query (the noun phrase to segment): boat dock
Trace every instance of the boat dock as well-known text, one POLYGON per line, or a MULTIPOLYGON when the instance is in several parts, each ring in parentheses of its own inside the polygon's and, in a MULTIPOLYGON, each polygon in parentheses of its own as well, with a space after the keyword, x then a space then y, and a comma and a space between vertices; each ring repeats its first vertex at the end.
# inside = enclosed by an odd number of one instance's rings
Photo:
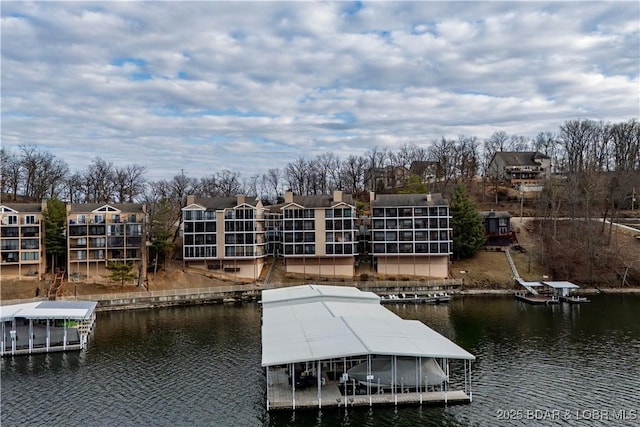
POLYGON ((381 295, 381 304, 388 304, 415 303, 438 304, 451 302, 452 296, 446 293, 436 293, 434 294, 419 295, 401 294, 397 295, 393 294, 387 295, 381 295))
POLYGON ((395 393, 381 389, 379 393, 374 386, 370 387, 368 394, 366 388, 359 388, 357 384, 328 380, 326 375, 323 375, 319 387, 314 384, 313 386, 295 389, 289 384, 289 376, 285 368, 269 369, 269 384, 267 397, 270 410, 315 409, 325 407, 377 406, 384 405, 390 406, 411 405, 420 405, 465 404, 471 402, 471 397, 462 390, 442 391, 443 390, 420 391, 398 388, 395 393))
POLYGON ((64 301, 38 301, 30 303, 0 306, 1 329, 0 354, 6 356, 62 351, 79 350, 84 348, 87 342, 95 321, 95 310, 97 303, 85 301, 80 302, 64 301))

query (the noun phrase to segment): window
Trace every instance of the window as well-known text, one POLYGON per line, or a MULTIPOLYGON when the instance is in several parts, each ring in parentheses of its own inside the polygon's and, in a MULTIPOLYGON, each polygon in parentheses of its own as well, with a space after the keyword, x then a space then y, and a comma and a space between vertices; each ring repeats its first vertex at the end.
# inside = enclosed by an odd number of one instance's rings
POLYGON ((18 217, 15 215, 10 215, 7 217, 7 221, 9 225, 14 225, 18 224, 18 217))
POLYGON ((26 215, 25 218, 25 224, 36 224, 36 219, 35 215, 26 215))
POLYGON ((104 216, 101 214, 98 214, 94 215, 94 223, 99 224, 103 223, 104 221, 104 216))

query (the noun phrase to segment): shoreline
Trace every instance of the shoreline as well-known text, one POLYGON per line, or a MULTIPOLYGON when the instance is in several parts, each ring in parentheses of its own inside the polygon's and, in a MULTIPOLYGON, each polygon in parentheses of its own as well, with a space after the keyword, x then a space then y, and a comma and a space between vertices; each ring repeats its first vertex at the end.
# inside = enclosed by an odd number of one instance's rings
MULTIPOLYGON (((242 289, 232 289, 203 292, 203 289, 185 289, 181 292, 171 295, 163 295, 159 296, 153 295, 149 292, 132 292, 124 294, 103 294, 98 296, 101 298, 90 298, 94 295, 82 295, 57 298, 57 300, 64 301, 89 300, 98 302, 96 312, 163 308, 170 307, 218 304, 234 304, 252 301, 256 302, 260 300, 261 289, 254 287, 242 289)), ((483 287, 463 287, 459 289, 442 291, 454 296, 471 297, 504 296, 514 295, 518 291, 516 287, 508 289, 504 288, 499 289, 483 287)), ((627 294, 631 295, 640 294, 640 288, 582 288, 573 294, 578 295, 619 294, 627 294)), ((36 298, 5 300, 0 301, 1 306, 7 305, 48 300, 44 297, 36 298)))

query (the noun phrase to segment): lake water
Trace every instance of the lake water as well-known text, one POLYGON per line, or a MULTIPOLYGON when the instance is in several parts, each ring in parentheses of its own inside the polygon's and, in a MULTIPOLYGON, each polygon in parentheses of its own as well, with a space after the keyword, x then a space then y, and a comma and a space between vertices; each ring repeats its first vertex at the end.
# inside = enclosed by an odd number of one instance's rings
POLYGON ((388 306, 404 318, 421 320, 478 357, 473 364, 473 403, 466 405, 442 407, 358 408, 266 413, 264 396, 265 377, 260 365, 260 307, 254 303, 239 305, 217 305, 98 313, 95 330, 86 351, 1 359, 1 426, 110 426, 133 425, 173 426, 369 426, 570 425, 599 424, 638 425, 640 421, 640 295, 596 295, 585 305, 530 306, 508 297, 459 297, 447 305, 422 305, 388 306))

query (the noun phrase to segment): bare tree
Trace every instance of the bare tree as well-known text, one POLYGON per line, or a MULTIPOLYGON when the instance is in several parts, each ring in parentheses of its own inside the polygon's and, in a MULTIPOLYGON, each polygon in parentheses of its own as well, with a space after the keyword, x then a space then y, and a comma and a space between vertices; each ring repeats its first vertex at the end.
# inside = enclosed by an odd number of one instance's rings
POLYGON ((282 173, 279 169, 273 168, 268 170, 266 174, 263 174, 262 178, 267 193, 267 197, 274 202, 278 204, 278 198, 281 197, 282 173))
POLYGON ((293 162, 288 164, 285 169, 284 174, 291 190, 296 194, 301 195, 307 194, 307 190, 306 185, 308 181, 307 174, 308 176, 308 162, 302 157, 300 157, 293 162))
POLYGON ((22 173, 21 172, 21 166, 19 157, 14 153, 2 148, 0 151, 0 178, 1 188, 0 190, 2 194, 7 193, 11 194, 13 200, 16 200, 20 185, 22 173))
POLYGON ((361 194, 364 190, 364 178, 367 167, 368 159, 360 156, 350 155, 346 160, 341 163, 340 172, 341 180, 344 184, 343 188, 348 192, 354 195, 361 194))
POLYGON ((242 185, 240 181, 240 173, 231 171, 226 169, 217 173, 216 177, 219 195, 226 197, 230 197, 235 196, 242 193, 242 185))

